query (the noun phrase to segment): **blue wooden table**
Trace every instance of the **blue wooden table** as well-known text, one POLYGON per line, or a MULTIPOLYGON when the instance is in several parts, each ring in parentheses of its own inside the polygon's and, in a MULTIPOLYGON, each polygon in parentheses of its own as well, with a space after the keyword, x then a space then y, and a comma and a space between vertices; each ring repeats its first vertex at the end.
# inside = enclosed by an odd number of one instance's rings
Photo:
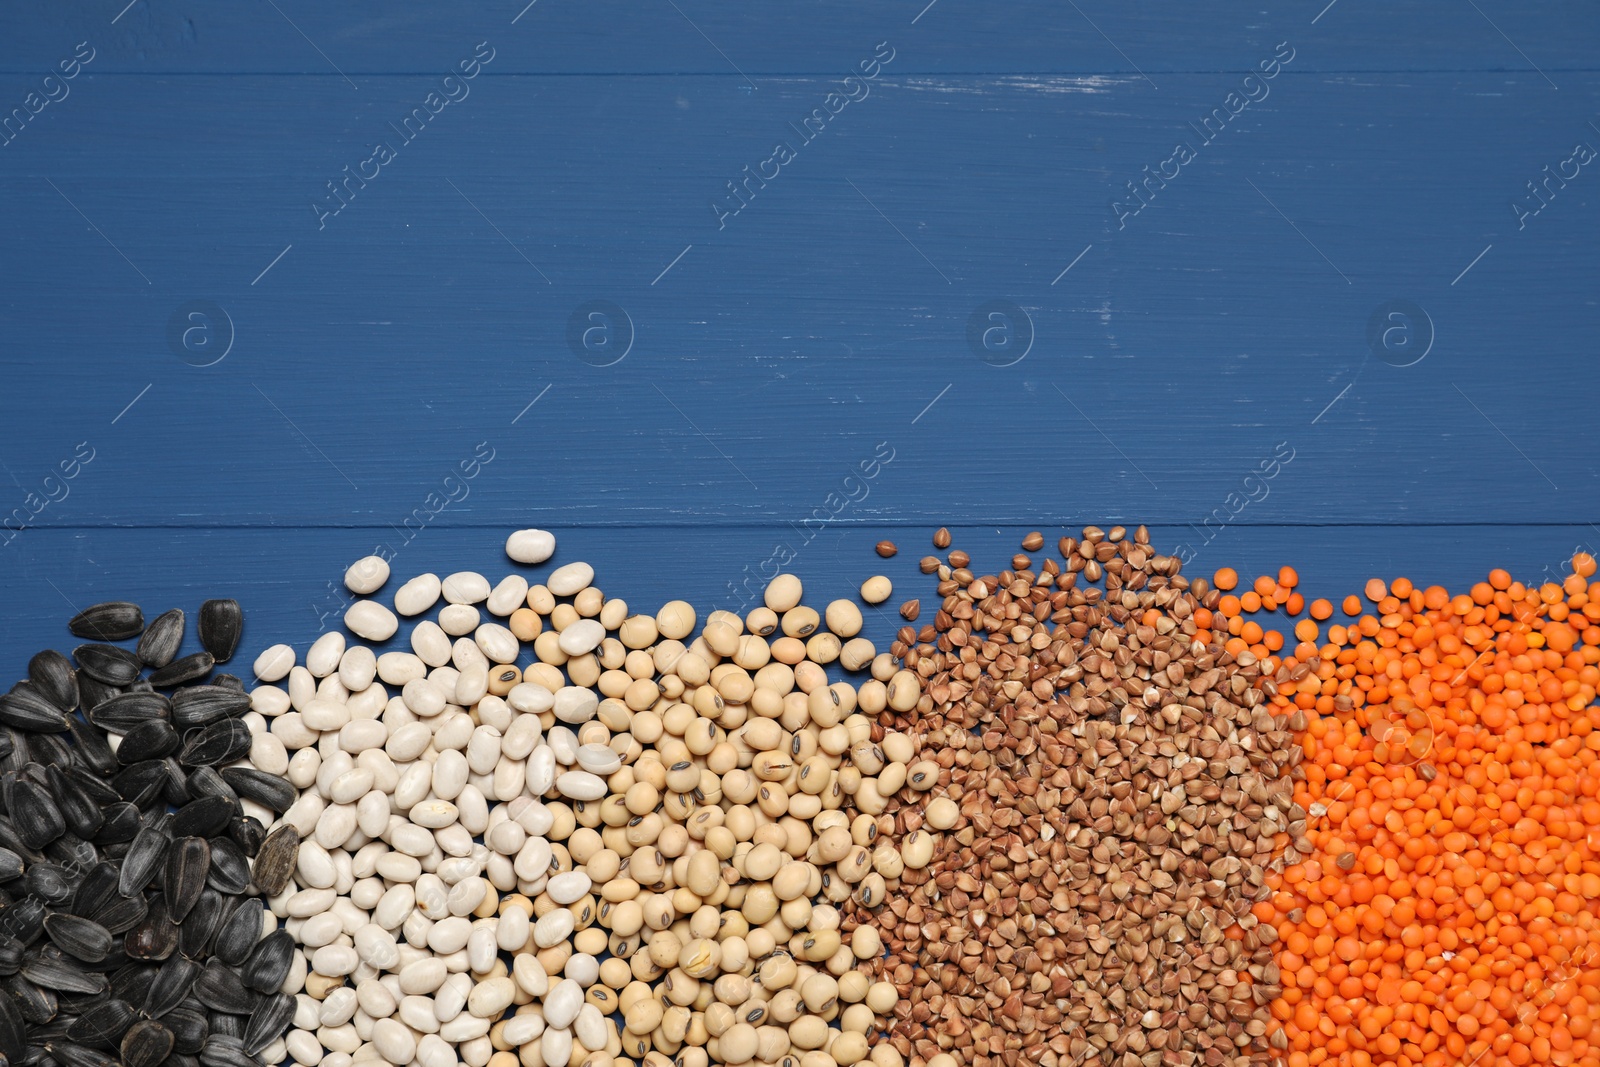
POLYGON ((345 563, 387 545, 398 575, 473 567, 499 577, 505 532, 523 525, 557 529, 560 561, 594 561, 602 587, 644 609, 681 595, 703 608, 737 606, 779 558, 827 597, 881 568, 910 596, 929 530, 947 522, 979 560, 1003 566, 1024 530, 1144 522, 1195 570, 1299 567, 1307 595, 1343 596, 1371 574, 1464 586, 1498 564, 1531 581, 1557 573, 1576 546, 1600 547, 1594 404, 1600 16, 1580 0, 1162 4, 819 1, 765 8, 693 0, 476 0, 448 5, 93 0, 71 8, 30 0, 10 5, 0 39, 1 302, 0 657, 15 672, 84 603, 131 596, 152 612, 233 594, 250 613, 245 646, 307 641, 337 618, 345 563), (869 550, 886 536, 906 549, 884 565, 869 550))

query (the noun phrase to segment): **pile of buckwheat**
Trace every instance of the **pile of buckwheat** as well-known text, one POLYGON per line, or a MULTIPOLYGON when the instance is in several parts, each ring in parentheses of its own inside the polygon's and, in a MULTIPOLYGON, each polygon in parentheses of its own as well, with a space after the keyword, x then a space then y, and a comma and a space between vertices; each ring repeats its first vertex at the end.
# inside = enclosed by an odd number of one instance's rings
MULTIPOLYGON (((1250 907, 1267 896, 1266 873, 1278 834, 1302 837, 1305 814, 1294 805, 1290 773, 1301 757, 1291 732, 1269 703, 1277 688, 1254 655, 1198 643, 1193 613, 1217 599, 1203 581, 1181 577, 1178 559, 1152 550, 1146 531, 1089 527, 1059 542, 1060 561, 1019 555, 999 574, 978 575, 962 551, 924 558, 921 569, 937 581, 934 619, 919 629, 903 627, 890 650, 923 684, 916 708, 880 711, 878 723, 918 739, 918 766, 938 768, 930 797, 894 797, 892 839, 938 830, 932 862, 906 871, 881 912, 851 909, 845 924, 877 929, 889 951, 867 969, 893 982, 898 994, 887 1042, 912 1064, 945 1067, 1224 1065, 1267 1063, 1268 1006, 1278 992, 1272 927, 1258 924, 1250 907)), ((1022 547, 1038 551, 1045 539, 1035 532, 1022 547)), ((934 545, 947 549, 950 535, 941 529, 934 545)))

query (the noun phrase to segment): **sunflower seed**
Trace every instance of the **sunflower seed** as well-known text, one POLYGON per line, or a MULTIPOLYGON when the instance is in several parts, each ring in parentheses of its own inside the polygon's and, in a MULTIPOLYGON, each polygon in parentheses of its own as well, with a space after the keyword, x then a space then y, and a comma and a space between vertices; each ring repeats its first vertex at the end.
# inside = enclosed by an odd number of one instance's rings
POLYGON ((170 920, 163 894, 155 893, 148 898, 148 911, 144 918, 129 930, 124 937, 124 948, 129 956, 138 960, 166 960, 178 946, 180 937, 180 928, 170 920))
POLYGON ((136 646, 136 655, 147 667, 159 669, 171 663, 181 645, 184 634, 186 616, 182 609, 174 608, 157 617, 149 623, 136 646))
POLYGON ((262 997, 256 1009, 250 1016, 243 1038, 245 1050, 252 1055, 259 1055, 266 1047, 285 1033, 293 1020, 296 1008, 295 997, 280 992, 269 996, 262 997))
POLYGON ((247 858, 256 856, 266 837, 265 826, 253 816, 240 816, 230 819, 227 831, 228 837, 238 845, 247 858))
POLYGON ((63 904, 71 898, 74 890, 74 881, 62 867, 48 863, 34 863, 28 869, 24 877, 24 886, 29 892, 38 896, 51 904, 63 904))
POLYGON ((216 837, 209 840, 210 852, 210 864, 207 875, 207 884, 220 892, 239 896, 247 891, 251 882, 250 862, 240 847, 228 837, 216 837))
POLYGON ((87 711, 113 696, 118 695, 124 691, 119 687, 106 685, 80 670, 75 672, 78 687, 80 707, 87 711))
POLYGON ((188 766, 210 765, 215 766, 240 759, 249 753, 253 736, 245 723, 238 719, 226 719, 211 724, 197 733, 185 744, 178 756, 179 763, 188 766))
POLYGON ((204 726, 223 719, 242 717, 250 708, 250 697, 243 692, 215 685, 196 685, 177 690, 173 695, 171 717, 177 727, 184 730, 198 726, 204 726))
POLYGON ((75 743, 80 762, 86 769, 104 777, 114 773, 119 766, 107 740, 107 734, 103 729, 83 718, 72 716, 68 718, 68 728, 75 743))
POLYGON ((208 887, 202 893, 180 927, 179 949, 185 957, 198 961, 210 955, 212 942, 224 918, 225 900, 222 894, 208 887))
POLYGON ((279 929, 264 937, 255 947, 241 969, 240 976, 244 986, 262 993, 271 993, 279 990, 288 974, 293 961, 294 941, 285 929, 279 929))
POLYGON ((47 845, 43 851, 47 859, 72 869, 83 869, 100 862, 101 857, 93 844, 68 831, 56 840, 47 845))
POLYGON ((114 997, 99 1002, 89 1007, 69 1025, 67 1033, 72 1040, 89 1046, 115 1048, 120 1042, 122 1037, 138 1019, 136 1012, 127 1002, 114 997))
POLYGON ((222 797, 234 804, 237 811, 238 795, 215 768, 210 766, 201 766, 191 769, 186 780, 189 794, 197 799, 205 797, 222 797))
POLYGON ((260 996, 245 987, 238 973, 218 960, 210 960, 194 984, 194 994, 206 1006, 216 1011, 239 1015, 247 1015, 254 1011, 260 996))
POLYGON ((119 889, 122 896, 131 897, 141 893, 147 887, 164 864, 170 841, 163 826, 158 823, 148 823, 136 835, 121 867, 119 889))
POLYGON ((69 727, 66 714, 34 687, 31 683, 19 682, 12 690, 0 698, 0 722, 17 729, 33 733, 50 733, 66 731, 69 727))
POLYGON ((97 913, 118 897, 120 870, 116 864, 102 861, 89 869, 77 884, 69 910, 74 914, 88 918, 95 918, 97 913))
POLYGON ((186 804, 192 799, 187 789, 187 776, 185 770, 175 757, 169 756, 162 761, 165 774, 162 790, 162 796, 166 803, 175 808, 186 804))
POLYGON ((112 779, 113 786, 125 800, 141 808, 147 807, 151 800, 160 796, 166 783, 166 769, 162 760, 147 760, 132 765, 117 773, 112 779))
POLYGON ((15 938, 25 945, 30 945, 43 934, 43 920, 46 910, 46 904, 40 897, 29 895, 16 900, 12 905, 0 913, 0 926, 4 927, 4 932, 15 938))
POLYGON ((240 902, 231 915, 223 922, 214 939, 213 952, 217 958, 232 966, 241 966, 248 958, 261 936, 264 907, 259 898, 246 898, 240 902))
POLYGON ((7 996, 0 996, 0 1056, 4 1056, 9 1063, 15 1065, 22 1063, 27 1049, 25 1027, 25 1023, 16 1004, 7 996))
POLYGON ((91 917, 113 935, 124 934, 142 922, 148 915, 148 904, 143 896, 125 898, 117 894, 91 917))
POLYGON ((23 780, 15 783, 7 805, 18 835, 29 848, 40 849, 59 838, 66 830, 65 820, 47 791, 34 783, 23 780))
POLYGON ((65 1040, 58 1040, 49 1044, 50 1051, 61 1067, 116 1067, 116 1060, 105 1052, 65 1040))
POLYGON ((104 960, 111 950, 113 937, 104 927, 92 920, 67 913, 54 913, 46 916, 44 923, 47 936, 67 955, 80 962, 93 963, 104 960))
POLYGON ((139 606, 130 602, 114 602, 97 603, 76 614, 68 623, 68 630, 76 636, 103 641, 122 640, 138 636, 144 628, 144 618, 139 606))
POLYGON ((59 1002, 54 992, 34 984, 20 975, 7 976, 0 984, 9 996, 4 999, 13 1000, 27 1023, 38 1025, 51 1022, 59 1012, 59 1002))
POLYGON ((244 1016, 211 1010, 208 1014, 208 1024, 211 1036, 222 1036, 242 1040, 245 1032, 247 1020, 244 1016))
POLYGON ((216 686, 233 690, 242 693, 246 691, 243 681, 238 676, 227 673, 223 673, 214 676, 211 683, 216 686))
POLYGON ((124 735, 137 726, 148 721, 169 718, 171 705, 166 697, 155 693, 128 692, 114 695, 89 709, 88 714, 89 721, 109 733, 124 735))
POLYGON ((202 651, 182 657, 153 672, 148 679, 152 686, 163 688, 175 686, 201 678, 210 672, 215 663, 212 653, 202 651))
POLYGON ((33 733, 29 735, 29 749, 34 761, 45 768, 53 767, 63 769, 73 766, 76 761, 71 747, 68 743, 65 731, 59 732, 33 733))
POLYGON ((252 867, 252 878, 258 888, 264 895, 271 897, 281 894, 287 886, 296 866, 301 838, 295 828, 286 824, 268 834, 255 857, 252 867))
POLYGON ((143 817, 138 808, 131 804, 120 800, 104 806, 101 810, 105 817, 105 821, 93 840, 103 846, 131 842, 142 825, 143 817))
POLYGON ((237 802, 222 796, 203 796, 193 800, 177 811, 173 826, 174 836, 183 837, 192 836, 209 838, 223 831, 231 818, 239 812, 237 802))
POLYGON ((242 631, 242 611, 237 601, 230 599, 212 599, 202 603, 199 613, 199 636, 202 647, 213 656, 218 663, 228 662, 238 645, 242 631))
POLYGON ((97 994, 109 989, 109 983, 105 975, 87 971, 79 961, 65 958, 58 953, 43 952, 25 961, 19 972, 20 977, 41 988, 62 992, 97 994))
POLYGON ((106 644, 83 644, 74 649, 73 656, 81 670, 107 685, 127 686, 138 677, 142 665, 136 656, 122 647, 106 644))
POLYGON ((121 1058, 126 1067, 155 1067, 165 1060, 174 1047, 175 1039, 171 1031, 157 1021, 148 1019, 136 1022, 127 1032, 120 1044, 121 1058))
POLYGON ((123 767, 147 760, 162 758, 177 750, 181 742, 177 732, 166 719, 152 719, 140 723, 127 731, 117 749, 116 758, 123 767))
POLYGON ((199 964, 179 956, 169 958, 156 973, 143 1004, 143 1012, 147 1017, 158 1019, 181 1003, 189 993, 201 972, 199 964))
POLYGON ((199 1060, 202 1067, 260 1067, 259 1063, 248 1053, 242 1039, 215 1034, 211 1034, 207 1039, 199 1054, 199 1060))
POLYGON ((175 1039, 174 1050, 179 1053, 192 1054, 199 1051, 209 1033, 209 1025, 207 1017, 204 1012, 180 1006, 167 1013, 162 1019, 162 1023, 174 1034, 175 1039))
POLYGON ((50 790, 66 825, 73 833, 85 838, 93 837, 100 829, 104 822, 104 816, 98 804, 80 787, 68 778, 56 766, 50 766, 46 774, 50 790))
POLYGON ((64 775, 82 791, 102 806, 120 802, 120 796, 105 778, 75 765, 62 768, 64 775))
POLYGON ((249 768, 224 768, 220 774, 239 796, 263 805, 278 814, 285 813, 297 798, 297 789, 281 776, 249 768))
POLYGON ((211 849, 206 839, 192 836, 174 840, 167 853, 164 886, 170 915, 175 922, 182 923, 206 886, 205 881, 211 858, 211 849))

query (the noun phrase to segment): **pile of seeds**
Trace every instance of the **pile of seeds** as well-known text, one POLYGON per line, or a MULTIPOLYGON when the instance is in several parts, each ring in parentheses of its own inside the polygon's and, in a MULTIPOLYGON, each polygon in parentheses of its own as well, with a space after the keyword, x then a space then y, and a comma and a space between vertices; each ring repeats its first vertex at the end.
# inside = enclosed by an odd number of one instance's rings
POLYGON ((251 713, 241 680, 226 673, 205 681, 215 665, 231 658, 241 635, 242 613, 234 600, 209 600, 199 610, 200 651, 180 657, 186 614, 175 608, 146 625, 139 606, 125 602, 98 603, 71 619, 69 630, 87 640, 68 656, 41 650, 28 664, 28 676, 0 698, 0 1005, 0 1055, 13 1066, 108 1067, 119 1060, 129 1067, 249 1067, 281 1061, 295 1002, 281 991, 293 953, 256 895, 267 823, 293 799, 294 791, 281 779, 242 765, 265 721, 251 713))
MULTIPOLYGON (((1279 836, 1304 831, 1288 774, 1300 758, 1291 733, 1269 703, 1277 688, 1253 653, 1195 639, 1207 584, 1180 576, 1179 560, 1151 549, 1146 531, 1089 528, 1059 542, 1060 562, 1018 554, 1007 571, 979 576, 963 551, 924 559, 921 570, 937 579, 934 619, 919 629, 904 627, 891 650, 924 686, 916 708, 885 707, 877 721, 920 739, 919 759, 937 775, 931 803, 888 802, 893 837, 905 841, 925 828, 942 831, 929 864, 902 873, 903 888, 878 915, 850 908, 845 925, 878 928, 889 954, 869 965, 893 982, 899 995, 888 1042, 914 1064, 1015 1065, 1255 1064, 1267 1062, 1268 1005, 1279 992, 1269 927, 1260 926, 1250 907, 1265 896, 1266 869, 1279 836)), ((1041 549, 1044 537, 1033 533, 1023 547, 1041 549)), ((948 548, 949 534, 941 529, 934 545, 948 548)))
MULTIPOLYGON (((848 600, 807 608, 798 579, 780 576, 748 619, 713 612, 696 638, 697 612, 677 600, 646 616, 595 588, 592 566, 568 562, 534 585, 515 573, 493 585, 479 572, 415 576, 395 589, 391 605, 361 599, 345 615, 348 630, 375 643, 397 635, 401 618, 421 617, 405 636, 411 650, 376 653, 330 632, 299 657, 286 645, 258 657, 252 706, 272 724, 250 756, 264 773, 286 774, 301 792, 272 834, 298 843, 292 878, 268 903, 296 944, 294 974, 304 974, 287 1051, 302 1067, 345 1067, 358 1062, 479 1067, 782 1063, 901 1066, 893 1047, 868 1048, 897 1002, 892 984, 871 982, 856 967, 883 951, 874 929, 844 925, 845 908, 870 912, 934 851, 926 833, 887 843, 889 797, 928 788, 939 774, 935 764, 910 765, 915 743, 872 724, 871 715, 914 708, 921 684, 860 636, 862 612, 848 600), (833 663, 872 671, 859 687, 827 681, 833 663)), ((517 531, 505 548, 517 563, 543 563, 555 552, 554 538, 541 531, 517 531)), ((352 564, 345 581, 355 593, 375 594, 390 578, 387 563, 373 556, 352 564)), ((888 596, 886 578, 869 593, 888 596)))

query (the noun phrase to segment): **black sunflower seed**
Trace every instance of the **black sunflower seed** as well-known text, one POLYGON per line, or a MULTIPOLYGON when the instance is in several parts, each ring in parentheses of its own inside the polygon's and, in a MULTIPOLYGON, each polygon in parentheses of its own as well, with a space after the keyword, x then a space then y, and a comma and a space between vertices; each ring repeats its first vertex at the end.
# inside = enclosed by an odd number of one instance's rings
POLYGON ((209 1033, 209 1025, 207 1017, 204 1012, 180 1006, 164 1015, 161 1021, 173 1032, 175 1039, 174 1050, 179 1053, 193 1054, 199 1051, 209 1033))
POLYGON ((240 717, 250 710, 250 697, 242 692, 214 685, 198 685, 176 690, 172 700, 172 720, 179 729, 184 730, 197 726, 203 726, 223 719, 240 717))
POLYGON ((127 731, 116 751, 116 758, 121 765, 126 766, 147 760, 160 759, 175 751, 179 747, 181 739, 170 723, 164 719, 152 719, 140 723, 127 731))
POLYGON ((57 733, 34 733, 30 735, 29 748, 34 761, 46 768, 52 767, 63 769, 76 765, 76 761, 73 751, 67 740, 68 734, 64 731, 57 733))
POLYGON ((281 776, 246 767, 228 767, 221 770, 221 776, 240 797, 254 801, 279 814, 285 813, 297 798, 297 791, 293 785, 281 776))
POLYGON ((136 656, 127 650, 115 645, 90 643, 79 646, 72 652, 80 670, 105 684, 115 686, 126 686, 137 679, 142 665, 136 656))
POLYGON ((132 897, 142 892, 163 868, 170 843, 165 827, 159 823, 148 823, 136 835, 120 869, 119 890, 124 897, 132 897))
POLYGON ((166 858, 164 888, 170 916, 181 924, 204 890, 206 877, 211 861, 211 848, 206 839, 198 837, 185 837, 173 841, 166 858))
POLYGON ((93 678, 86 672, 79 670, 75 672, 79 691, 80 707, 87 711, 92 709, 112 697, 121 694, 124 690, 120 687, 107 685, 93 678))
MULTIPOLYGON (((245 987, 238 973, 219 960, 210 960, 194 984, 194 995, 205 1005, 215 1011, 238 1015, 247 1015, 254 1011, 259 999, 258 995, 245 987)), ((216 1028, 213 1022, 213 1033, 216 1028)))
POLYGON ((212 1036, 223 1036, 242 1040, 246 1029, 247 1018, 243 1016, 223 1012, 211 1011, 208 1015, 208 1023, 212 1036))
POLYGON ((202 893, 180 927, 179 949, 186 958, 200 960, 211 954, 212 941, 224 918, 225 900, 222 894, 208 887, 202 893))
POLYGON ((242 611, 237 601, 230 599, 212 599, 202 603, 199 613, 199 636, 202 647, 220 663, 228 662, 236 649, 242 632, 242 611))
POLYGON ((24 1022, 17 1007, 9 997, 0 997, 0 1054, 12 1065, 21 1064, 26 1054, 27 1046, 24 1022))
POLYGON ((153 619, 140 638, 136 648, 136 655, 149 668, 162 668, 172 662, 181 645, 184 634, 186 616, 182 609, 174 608, 153 619))
POLYGON ((138 636, 144 628, 144 618, 139 606, 130 602, 113 601, 93 605, 74 616, 68 623, 68 630, 76 636, 94 640, 109 641, 122 640, 138 636))
POLYGON ((116 1060, 105 1052, 66 1040, 52 1041, 49 1047, 52 1055, 62 1067, 116 1067, 116 1060))
POLYGON ((77 678, 70 660, 59 651, 48 649, 35 654, 30 660, 28 666, 29 679, 40 693, 48 699, 61 711, 70 712, 78 706, 79 694, 77 678))
POLYGON ((24 864, 21 856, 9 849, 0 848, 0 883, 12 881, 23 876, 25 872, 24 864))
POLYGON ((176 686, 202 678, 211 671, 215 663, 212 653, 201 651, 179 658, 153 672, 148 679, 151 685, 160 688, 176 686))
POLYGON ((228 837, 216 837, 209 839, 210 853, 210 863, 207 874, 207 883, 218 891, 233 895, 240 895, 247 891, 251 883, 251 871, 250 862, 240 847, 228 837))
POLYGON ((77 716, 71 716, 68 720, 68 726, 75 744, 80 764, 85 771, 101 776, 110 776, 120 767, 107 739, 106 731, 97 725, 77 716))
POLYGON ((135 927, 148 916, 148 904, 143 896, 126 898, 117 894, 91 917, 114 935, 124 934, 135 927))
POLYGON ((110 987, 105 974, 89 972, 78 960, 65 958, 59 953, 50 954, 46 951, 25 961, 18 973, 22 978, 42 988, 61 992, 95 994, 103 992, 110 987))
POLYGON ((262 893, 270 897, 279 895, 287 886, 296 866, 301 839, 299 833, 291 826, 286 824, 268 834, 257 853, 252 866, 252 879, 262 893))
POLYGON ((26 949, 22 942, 7 934, 0 934, 0 975, 14 974, 20 967, 25 957, 26 949))
POLYGON ((247 857, 253 857, 257 855, 266 835, 265 826, 253 816, 239 816, 230 820, 227 830, 229 838, 235 842, 247 857))
POLYGON ((171 956, 178 946, 181 928, 170 920, 163 894, 155 893, 149 897, 148 910, 144 918, 129 930, 124 937, 124 951, 135 960, 156 961, 164 960, 171 956))
POLYGON ((17 900, 0 914, 0 927, 7 934, 15 938, 25 945, 30 945, 43 934, 43 920, 46 910, 46 904, 40 897, 29 895, 17 900))
POLYGON ((104 927, 92 920, 67 913, 55 913, 46 916, 44 922, 46 933, 50 940, 67 955, 80 962, 93 963, 103 961, 112 949, 112 935, 104 927))
POLYGON ((231 966, 238 967, 245 962, 261 937, 264 912, 264 906, 260 898, 244 898, 228 917, 223 921, 214 938, 212 951, 216 958, 231 966))
POLYGON ((286 930, 278 929, 259 941, 240 971, 240 977, 244 985, 258 992, 270 994, 279 990, 288 974, 293 960, 294 942, 286 930))
POLYGON ((151 964, 139 961, 134 961, 115 972, 112 977, 110 994, 133 1005, 141 1005, 158 971, 157 967, 151 964))
POLYGON ((0 722, 23 731, 42 734, 67 731, 68 727, 67 715, 29 683, 19 682, 12 690, 0 698, 0 722))
POLYGON ((102 806, 119 802, 120 796, 105 777, 76 765, 61 768, 65 776, 87 795, 102 806))
POLYGON ((262 997, 256 1009, 249 1018, 243 1038, 246 1051, 253 1055, 257 1055, 286 1032, 293 1020, 296 1008, 295 997, 280 992, 269 996, 262 997))
POLYGON ((192 798, 188 791, 186 770, 174 756, 168 756, 163 761, 166 777, 163 785, 162 796, 169 805, 176 808, 188 803, 192 798))
POLYGON ((109 862, 100 862, 83 874, 73 894, 70 911, 74 914, 88 918, 95 918, 98 912, 118 897, 120 870, 116 864, 109 862))
POLYGON ((147 807, 152 800, 161 796, 166 782, 166 771, 164 763, 159 760, 149 760, 134 764, 118 772, 112 779, 112 785, 125 800, 141 808, 147 807))
POLYGON ((47 790, 29 781, 19 780, 13 786, 8 806, 17 834, 28 848, 41 849, 57 839, 66 831, 66 823, 54 800, 47 790))
POLYGON ((67 831, 61 837, 47 845, 43 851, 45 856, 52 861, 74 869, 83 869, 100 862, 101 858, 98 851, 93 844, 67 831))
POLYGON ((158 1021, 148 1019, 137 1022, 130 1028, 120 1044, 121 1058, 126 1067, 158 1067, 173 1049, 175 1041, 174 1034, 158 1021))
POLYGON ((238 676, 228 673, 223 673, 214 676, 211 684, 242 693, 246 691, 243 681, 238 676))
POLYGON ((157 972, 144 1001, 143 1011, 146 1016, 158 1019, 181 1003, 189 993, 201 972, 200 965, 176 955, 168 959, 157 972))
POLYGON ((47 773, 49 791, 53 795, 67 828, 81 837, 90 838, 97 834, 104 822, 104 816, 99 805, 79 786, 65 775, 55 766, 49 766, 47 773))
POLYGON ((215 766, 239 760, 249 753, 253 737, 248 727, 242 720, 230 718, 210 724, 193 736, 183 747, 178 757, 179 762, 187 766, 211 765, 215 766))
POLYGON ((19 974, 6 977, 0 982, 8 996, 16 1005, 25 1021, 36 1026, 51 1022, 59 1012, 59 1003, 54 991, 36 985, 19 974))
POLYGON ((212 1034, 207 1039, 199 1054, 199 1062, 204 1067, 261 1067, 247 1051, 241 1038, 212 1034))
POLYGON ((176 837, 196 836, 209 838, 224 831, 229 821, 239 811, 237 803, 229 798, 220 796, 202 796, 193 800, 177 811, 173 826, 173 832, 176 837))
POLYGON ((157 719, 169 719, 171 705, 166 697, 155 693, 126 692, 114 695, 89 709, 87 716, 92 723, 109 733, 123 735, 142 723, 157 719))
POLYGON ((29 866, 23 880, 25 890, 53 905, 61 905, 70 900, 75 888, 75 882, 65 869, 55 864, 44 862, 38 862, 29 866))
POLYGON ((106 819, 95 839, 101 845, 131 842, 143 823, 142 815, 135 805, 122 801, 118 801, 106 805, 101 809, 106 819))
POLYGON ((238 809, 238 794, 223 778, 215 767, 204 765, 191 769, 186 780, 188 790, 191 796, 196 798, 211 797, 224 797, 238 809))
POLYGON ((139 1018, 129 1003, 114 997, 102 1000, 88 1008, 68 1026, 68 1035, 72 1040, 89 1046, 115 1048, 120 1042, 122 1037, 139 1018))

